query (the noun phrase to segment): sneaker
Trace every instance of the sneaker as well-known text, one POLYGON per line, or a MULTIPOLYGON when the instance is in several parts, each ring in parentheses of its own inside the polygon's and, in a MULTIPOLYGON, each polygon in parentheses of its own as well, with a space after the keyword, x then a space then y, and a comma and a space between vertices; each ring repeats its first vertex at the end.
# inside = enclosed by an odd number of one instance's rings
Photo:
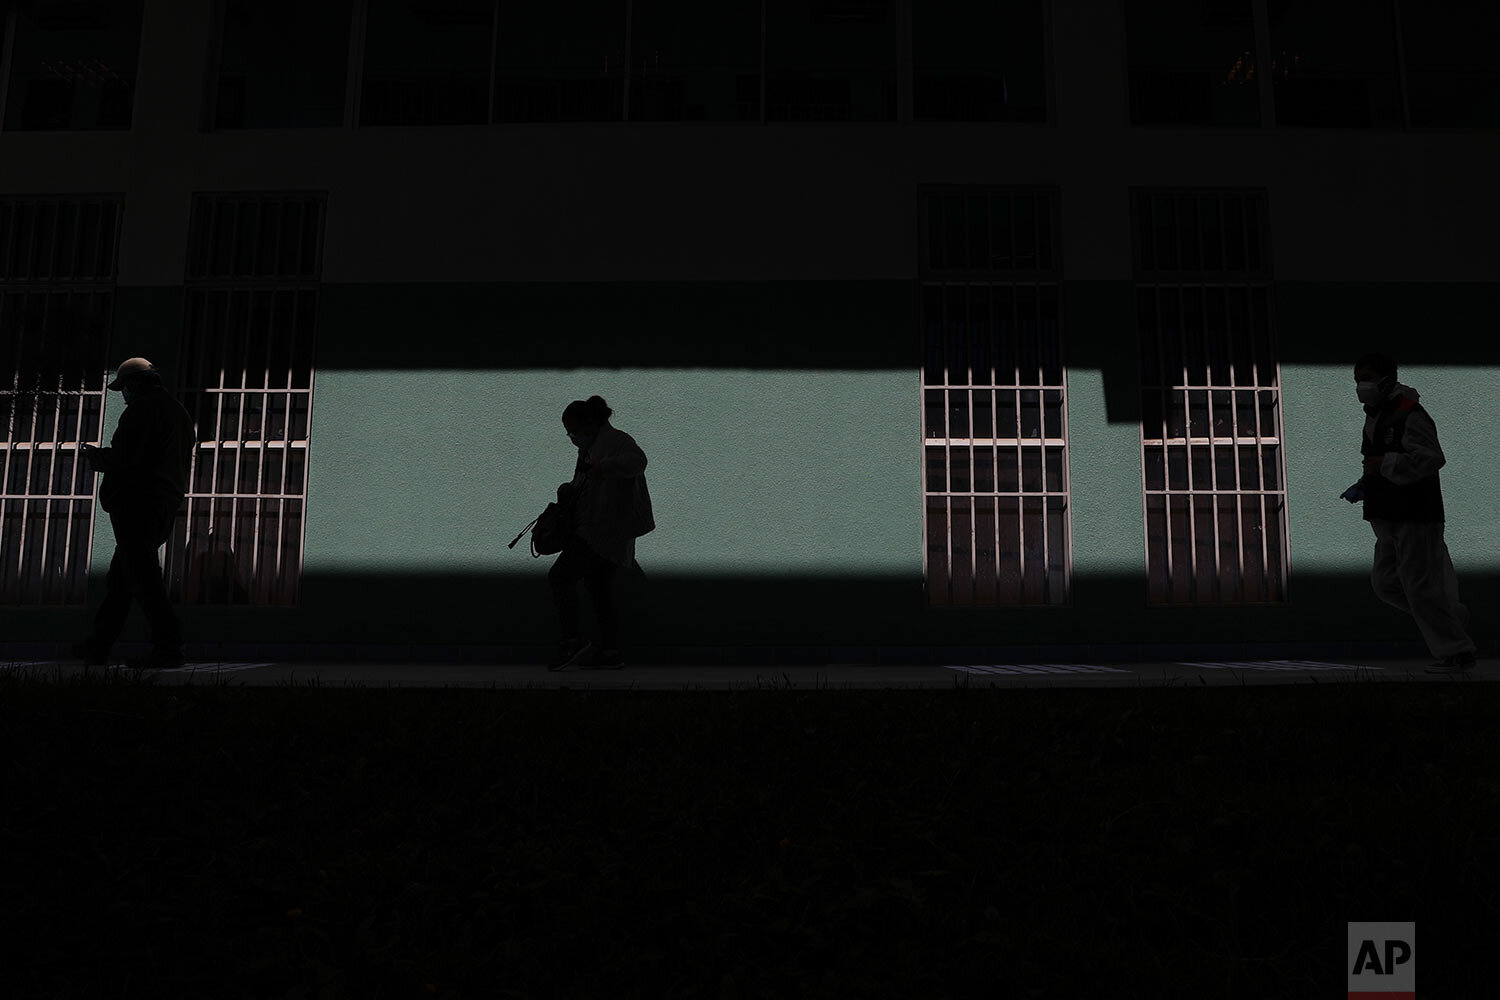
POLYGON ((1453 655, 1435 661, 1426 668, 1424 672, 1432 674, 1461 674, 1473 668, 1477 659, 1472 651, 1453 655))
POLYGON ((617 649, 595 649, 586 663, 579 665, 589 669, 621 669, 624 665, 622 653, 617 649))
POLYGON ((547 665, 549 670, 556 671, 575 664, 579 657, 592 648, 592 644, 580 638, 564 640, 560 645, 558 652, 547 665))
POLYGON ((85 665, 92 666, 108 665, 109 661, 108 651, 100 651, 97 645, 88 640, 72 642, 70 649, 74 658, 82 661, 85 665))

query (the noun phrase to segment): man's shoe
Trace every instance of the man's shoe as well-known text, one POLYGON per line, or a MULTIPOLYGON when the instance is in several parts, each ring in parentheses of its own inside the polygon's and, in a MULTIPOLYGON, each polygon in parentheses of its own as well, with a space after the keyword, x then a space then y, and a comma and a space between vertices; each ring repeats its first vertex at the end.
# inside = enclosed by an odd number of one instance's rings
POLYGON ((1476 658, 1474 652, 1466 652, 1452 655, 1435 661, 1426 668, 1424 672, 1431 674, 1461 674, 1470 670, 1475 666, 1476 658))
POLYGON ((556 671, 575 664, 579 657, 593 647, 590 643, 580 638, 565 640, 561 643, 557 654, 547 665, 549 670, 556 671))
POLYGON ((596 649, 586 663, 579 665, 591 669, 609 669, 614 670, 621 669, 624 665, 622 653, 617 649, 596 649))
POLYGON ((107 651, 102 651, 94 644, 87 640, 72 642, 70 649, 74 658, 80 660, 87 666, 98 666, 107 665, 109 660, 107 651))

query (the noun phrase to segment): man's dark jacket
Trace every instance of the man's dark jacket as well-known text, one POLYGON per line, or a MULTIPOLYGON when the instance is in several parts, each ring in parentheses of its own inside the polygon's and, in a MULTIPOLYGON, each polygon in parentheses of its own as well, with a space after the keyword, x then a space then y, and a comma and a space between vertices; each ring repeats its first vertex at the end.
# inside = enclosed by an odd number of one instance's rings
POLYGON ((1438 471, 1447 462, 1439 444, 1434 421, 1419 403, 1420 393, 1398 382, 1392 395, 1375 407, 1366 407, 1367 419, 1360 446, 1364 457, 1382 457, 1381 474, 1367 474, 1362 479, 1365 494, 1363 516, 1365 520, 1379 519, 1403 522, 1443 522, 1445 517, 1438 471))
POLYGON ((121 415, 110 443, 111 461, 100 486, 99 501, 105 512, 118 512, 132 505, 176 507, 186 495, 192 454, 197 442, 194 423, 188 411, 160 385, 132 393, 132 400, 121 415))

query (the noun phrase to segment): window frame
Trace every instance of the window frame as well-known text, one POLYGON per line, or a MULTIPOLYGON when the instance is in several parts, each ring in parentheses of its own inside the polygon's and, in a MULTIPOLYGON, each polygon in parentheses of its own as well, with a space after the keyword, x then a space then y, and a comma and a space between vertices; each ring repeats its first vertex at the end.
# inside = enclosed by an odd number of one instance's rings
MULTIPOLYGON (((1143 526, 1145 585, 1145 608, 1222 608, 1290 606, 1292 599, 1283 384, 1277 330, 1271 245, 1270 196, 1266 188, 1138 185, 1129 188, 1132 249, 1132 278, 1136 358, 1136 385, 1143 398, 1148 390, 1183 396, 1183 438, 1167 437, 1167 410, 1163 410, 1162 438, 1146 437, 1144 404, 1138 426, 1143 526), (1206 383, 1200 387, 1187 382, 1151 386, 1142 380, 1146 333, 1139 322, 1140 294, 1170 288, 1196 290, 1245 288, 1249 310, 1254 288, 1265 291, 1266 348, 1273 360, 1269 383, 1263 380, 1253 342, 1249 345, 1256 378, 1252 385, 1239 385, 1233 357, 1234 345, 1227 339, 1230 385, 1215 385, 1210 360, 1204 353, 1206 383), (1221 207, 1231 198, 1258 199, 1262 210, 1259 219, 1260 267, 1251 269, 1248 257, 1250 225, 1244 227, 1245 268, 1194 269, 1176 268, 1144 268, 1139 204, 1154 198, 1173 198, 1174 218, 1179 198, 1217 198, 1221 207), (1220 592, 1222 573, 1218 497, 1236 496, 1238 562, 1236 590, 1244 597, 1202 598, 1197 592, 1199 534, 1195 500, 1202 495, 1210 498, 1215 568, 1212 589, 1220 592), (1260 498, 1261 571, 1265 580, 1266 600, 1252 599, 1244 574, 1242 505, 1245 497, 1260 498), (1207 396, 1210 415, 1214 391, 1230 393, 1231 437, 1193 436, 1190 393, 1202 391, 1207 396), (1173 546, 1171 497, 1187 497, 1190 564, 1186 600, 1173 600, 1173 546), (1244 489, 1240 484, 1239 447, 1255 444, 1257 477, 1264 484, 1265 455, 1262 449, 1269 439, 1275 441, 1277 488, 1244 489), (1154 496, 1161 496, 1166 531, 1161 541, 1166 563, 1162 602, 1153 600, 1151 520, 1154 496), (1223 445, 1236 449, 1235 489, 1220 489, 1216 450, 1223 445), (1257 425, 1253 437, 1241 433, 1236 392, 1253 392, 1257 425), (1278 518, 1279 600, 1271 581, 1267 533, 1272 517, 1278 518), (1260 434, 1261 393, 1275 392, 1276 438, 1260 434), (1193 484, 1193 448, 1208 449, 1210 487, 1200 489, 1193 484), (1178 442, 1184 449, 1186 489, 1173 489, 1169 448, 1178 442), (1151 489, 1147 474, 1148 447, 1162 449, 1162 489, 1151 489), (1269 499, 1280 499, 1273 509, 1269 499)), ((1174 239, 1180 241, 1183 227, 1173 219, 1174 239)), ((1183 367, 1185 373, 1190 358, 1184 338, 1183 367)), ((1200 225, 1198 259, 1202 262, 1202 229, 1200 225)), ((1158 377, 1163 369, 1157 343, 1158 377)))
MULTIPOLYGON (((920 442, 918 463, 921 515, 922 607, 928 611, 1013 611, 1030 613, 1068 610, 1074 606, 1074 556, 1069 435, 1069 406, 1065 338, 1066 313, 1061 236, 1061 190, 1059 185, 977 185, 925 184, 916 187, 918 222, 918 279, 916 283, 916 351, 924 360, 917 373, 920 442), (1040 324, 1037 331, 1039 382, 980 385, 970 379, 962 384, 952 382, 947 371, 948 351, 944 344, 944 383, 930 386, 926 374, 928 343, 923 299, 930 287, 950 288, 954 286, 1004 288, 1013 296, 1023 288, 1036 291, 1039 311, 1047 286, 1055 290, 1057 310, 1057 385, 1045 380, 1047 352, 1040 324), (1047 239, 1052 266, 1008 269, 941 268, 931 266, 932 228, 927 207, 931 196, 1047 197, 1047 212, 1033 214, 1039 259, 1044 225, 1051 227, 1047 239), (953 600, 953 500, 954 495, 995 498, 995 601, 981 604, 974 560, 978 553, 977 518, 970 512, 970 599, 966 604, 953 600), (1039 452, 1041 459, 1039 490, 1026 490, 1023 468, 1017 466, 1015 490, 999 490, 998 450, 992 491, 952 490, 952 450, 955 440, 970 451, 970 487, 976 486, 973 450, 976 441, 987 441, 993 448, 1015 447, 1018 464, 1027 448, 1039 452), (1017 593, 1026 594, 1026 520, 1029 502, 1040 502, 1042 534, 1041 600, 1002 600, 1000 502, 1014 499, 1016 506, 1019 571, 1017 593), (947 393, 956 389, 968 389, 971 414, 975 389, 1016 392, 1017 438, 949 438, 950 405, 947 393), (928 505, 935 498, 945 499, 948 601, 935 604, 929 551, 928 505), (1048 518, 1055 498, 1062 498, 1061 595, 1052 595, 1052 549, 1048 518), (928 455, 935 439, 942 443, 945 457, 945 490, 936 492, 928 490, 928 455), (1022 392, 1037 392, 1039 437, 1021 436, 1022 392), (931 438, 927 422, 927 393, 944 392, 944 436, 931 438), (1059 392, 1060 438, 1047 437, 1047 392, 1059 392), (1059 491, 1047 489, 1046 453, 1055 446, 1061 450, 1059 491)), ((1016 231, 1013 213, 1009 232, 1016 231)), ((965 291, 966 303, 973 292, 965 291)))
MULTIPOLYGON (((31 273, 23 278, 10 278, 0 271, 0 298, 38 295, 52 297, 79 295, 108 298, 108 308, 101 340, 103 353, 97 365, 81 364, 86 381, 75 389, 59 385, 50 441, 28 440, 23 448, 11 438, 13 424, 7 426, 7 440, 1 444, 5 460, 0 462, 0 506, 17 500, 22 511, 16 582, 23 599, 7 606, 67 608, 86 607, 93 563, 98 481, 95 471, 81 466, 81 444, 102 445, 110 373, 108 364, 118 283, 118 259, 124 208, 123 192, 80 194, 10 195, 0 199, 13 212, 17 204, 56 205, 51 247, 55 253, 62 220, 61 207, 71 204, 77 208, 73 242, 76 261, 84 220, 84 206, 92 204, 113 209, 109 246, 105 247, 102 221, 95 240, 90 276, 31 273), (74 452, 73 493, 53 494, 54 470, 43 493, 33 492, 31 481, 37 452, 50 451, 55 458, 64 451, 74 452), (98 425, 91 440, 62 440, 62 399, 76 395, 79 399, 77 430, 81 430, 90 398, 97 399, 98 425), (73 569, 57 584, 44 560, 53 522, 52 509, 59 501, 67 504, 63 549, 64 567, 73 569), (42 505, 42 553, 39 559, 40 579, 27 580, 28 513, 33 504, 42 505), (22 493, 8 493, 9 463, 19 450, 27 453, 26 482, 22 493), (28 582, 35 589, 47 588, 49 600, 27 601, 28 582), (75 551, 74 524, 79 519, 87 525, 75 551), (74 517, 74 505, 83 505, 83 517, 74 517)), ((38 231, 33 229, 32 243, 25 252, 29 258, 37 252, 38 231)), ((0 391, 15 398, 23 391, 8 387, 0 391)), ((4 264, 5 245, 0 242, 0 264, 4 264)), ((35 265, 33 259, 26 264, 29 273, 35 265)), ((32 439, 36 437, 36 422, 33 418, 32 439)))

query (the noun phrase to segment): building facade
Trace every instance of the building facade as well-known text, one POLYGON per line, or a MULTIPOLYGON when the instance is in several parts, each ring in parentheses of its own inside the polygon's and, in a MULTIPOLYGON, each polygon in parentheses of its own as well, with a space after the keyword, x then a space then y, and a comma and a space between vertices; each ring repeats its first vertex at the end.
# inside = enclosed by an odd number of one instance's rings
POLYGON ((190 644, 477 646, 520 659, 555 636, 545 560, 508 545, 573 470, 560 419, 567 402, 599 393, 646 452, 658 530, 637 542, 644 577, 622 580, 626 644, 668 657, 793 647, 898 658, 936 647, 1129 647, 1416 641, 1416 625, 1378 602, 1368 585, 1373 533, 1339 494, 1361 474, 1352 361, 1369 349, 1390 351, 1435 418, 1446 454, 1447 539, 1482 645, 1500 589, 1490 453, 1500 381, 1500 79, 1478 48, 1500 25, 1480 4, 1048 1, 993 6, 901 0, 757 0, 709 5, 647 0, 521 6, 493 0, 351 0, 341 3, 31 0, 7 8, 0 76, 0 344, 5 451, 0 544, 0 640, 45 643, 81 633, 113 552, 109 525, 74 460, 80 442, 107 442, 122 403, 103 383, 124 357, 151 357, 199 422, 191 494, 163 557, 190 644))

